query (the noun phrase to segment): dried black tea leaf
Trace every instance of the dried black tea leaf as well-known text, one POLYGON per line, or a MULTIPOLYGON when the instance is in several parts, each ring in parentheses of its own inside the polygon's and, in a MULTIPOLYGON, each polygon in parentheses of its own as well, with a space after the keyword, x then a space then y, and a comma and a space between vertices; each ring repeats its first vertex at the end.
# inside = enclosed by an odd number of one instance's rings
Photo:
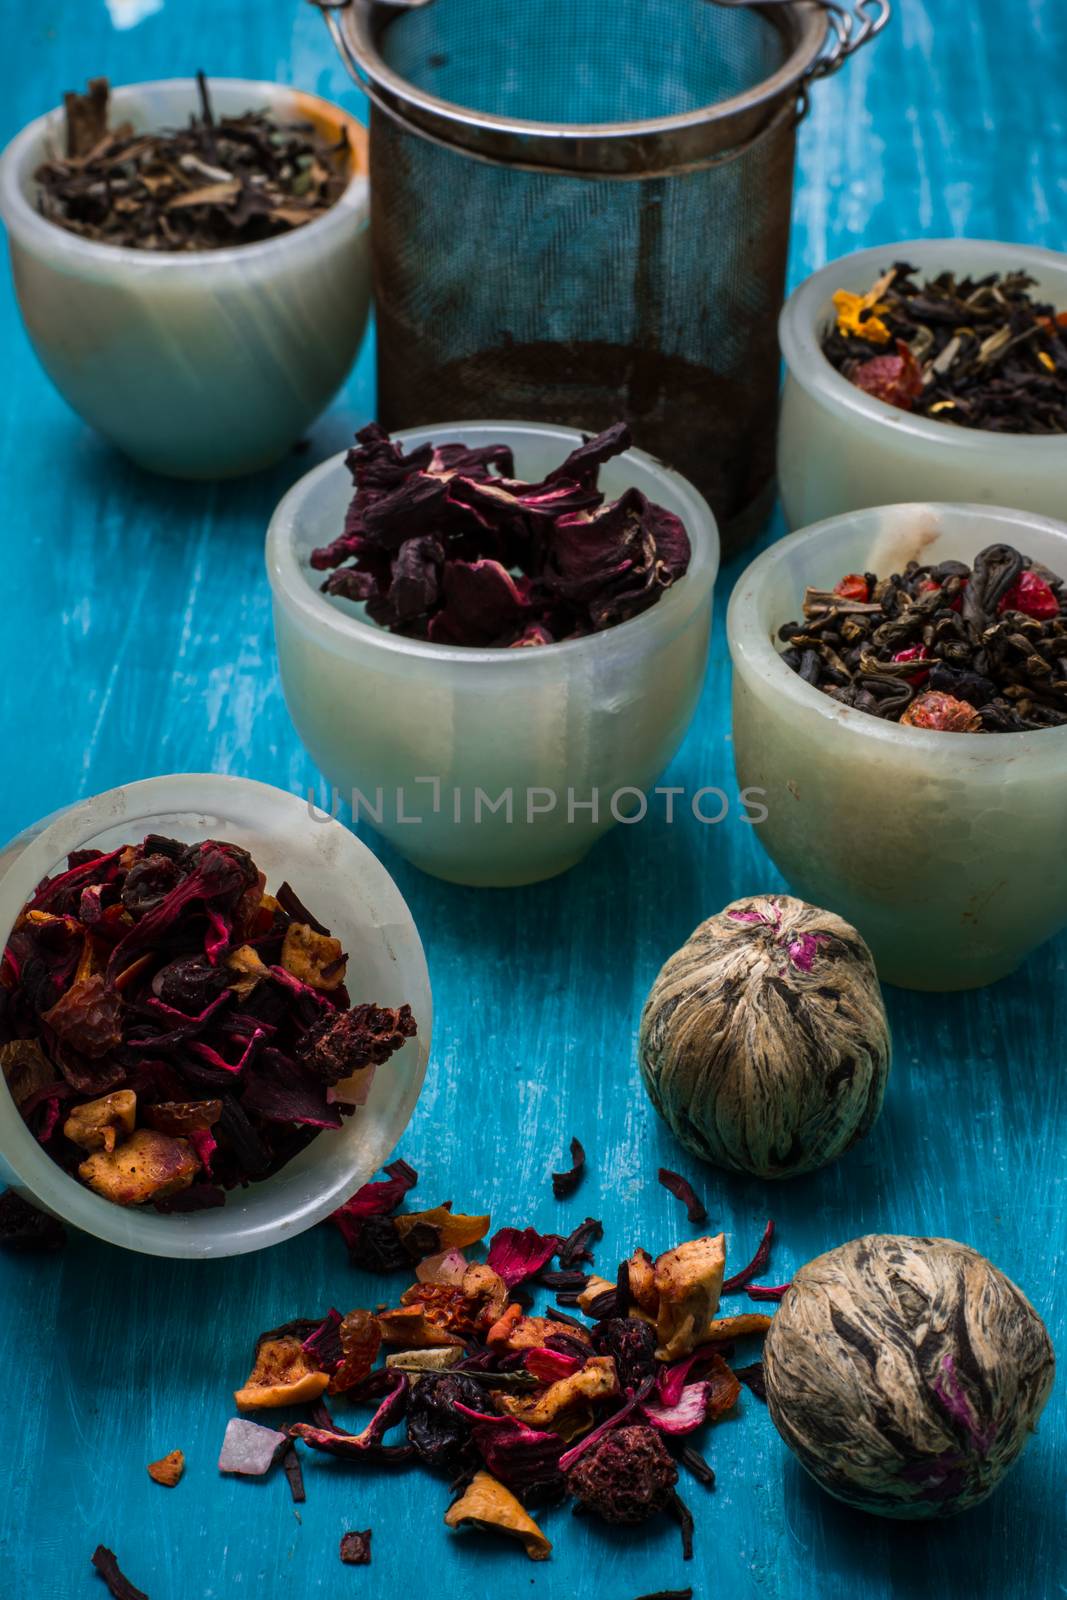
POLYGON ((933 420, 1000 433, 1045 435, 1067 432, 1067 311, 1035 299, 1030 293, 1036 282, 1022 271, 973 279, 944 272, 920 284, 915 268, 897 262, 864 295, 841 290, 834 295, 836 321, 823 333, 822 350, 832 365, 861 390, 890 405, 933 420))
POLYGON ((108 127, 108 80, 92 79, 85 95, 65 95, 66 153, 49 157, 35 172, 40 213, 50 221, 90 241, 147 251, 203 251, 254 243, 292 231, 320 217, 340 198, 352 175, 352 153, 346 135, 332 145, 309 124, 280 124, 264 112, 250 109, 238 116, 217 116, 212 112, 207 81, 198 73, 202 107, 185 128, 136 132, 128 125, 108 127))

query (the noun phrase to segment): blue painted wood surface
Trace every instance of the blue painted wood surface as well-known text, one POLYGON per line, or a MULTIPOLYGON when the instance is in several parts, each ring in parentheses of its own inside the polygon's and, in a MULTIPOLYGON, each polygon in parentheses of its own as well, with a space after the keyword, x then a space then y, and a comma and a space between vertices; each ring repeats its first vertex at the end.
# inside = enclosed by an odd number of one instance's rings
MULTIPOLYGON (((1067 1432, 1062 1381, 1023 1462, 986 1508, 950 1526, 883 1525, 837 1506, 806 1480, 751 1397, 709 1439, 717 1491, 687 1490, 697 1516, 696 1560, 684 1567, 671 1526, 618 1534, 558 1512, 544 1518, 555 1555, 536 1568, 513 1548, 444 1529, 445 1485, 421 1474, 378 1479, 321 1458, 307 1462, 308 1502, 296 1515, 283 1484, 219 1480, 214 1460, 256 1330, 321 1307, 376 1302, 383 1288, 350 1272, 338 1237, 326 1227, 283 1248, 232 1263, 170 1265, 76 1238, 61 1259, 0 1262, 7 1307, 0 1334, 7 1398, 0 1506, 0 1594, 24 1600, 89 1600, 103 1592, 87 1561, 98 1539, 111 1545, 151 1600, 378 1595, 472 1599, 491 1590, 561 1600, 618 1600, 689 1582, 709 1600, 1063 1595, 1067 1432), (336 1550, 344 1529, 374 1527, 373 1567, 342 1568, 336 1550), (144 1464, 180 1446, 189 1470, 174 1491, 149 1482, 144 1464)), ((63 803, 135 777, 176 769, 234 771, 300 790, 316 779, 291 729, 275 673, 261 539, 271 508, 288 483, 374 413, 369 349, 305 455, 258 479, 213 487, 166 484, 133 470, 77 423, 34 364, 6 282, 0 297, 0 481, 3 491, 0 717, 4 754, 0 831, 6 836, 63 803)), ((660 1250, 691 1230, 653 1176, 659 1162, 693 1168, 652 1115, 632 1068, 636 1016, 655 970, 698 921, 732 897, 777 884, 752 829, 733 823, 621 828, 565 879, 520 892, 478 893, 437 884, 387 856, 426 940, 438 1007, 435 1046, 425 1093, 401 1151, 420 1168, 420 1197, 556 1229, 591 1211, 605 1218, 607 1263, 639 1241, 660 1250), (586 1140, 592 1172, 576 1200, 555 1204, 547 1180, 573 1132, 586 1140)), ((1037 953, 1013 980, 965 998, 888 994, 897 1052, 885 1113, 872 1138, 828 1171, 780 1188, 696 1172, 735 1265, 748 1255, 769 1212, 779 1224, 772 1279, 840 1240, 874 1229, 942 1233, 975 1244, 1027 1290, 1064 1349, 1065 938, 1037 953)), ((1061 0, 898 0, 893 28, 836 80, 818 86, 801 142, 792 279, 850 248, 928 232, 1065 243, 1067 18, 1061 0)), ((0 129, 4 138, 92 73, 121 82, 191 70, 288 80, 355 103, 316 16, 289 0, 53 0, 28 8, 6 0, 0 129)), ((731 783, 726 650, 720 625, 700 716, 671 773, 677 784, 731 783)))

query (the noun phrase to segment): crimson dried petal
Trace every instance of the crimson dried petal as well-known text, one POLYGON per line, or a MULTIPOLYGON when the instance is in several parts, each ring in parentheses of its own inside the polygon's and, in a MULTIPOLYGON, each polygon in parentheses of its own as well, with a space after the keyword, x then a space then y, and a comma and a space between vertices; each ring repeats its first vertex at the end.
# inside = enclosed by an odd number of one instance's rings
POLYGON ((43 880, 29 903, 28 909, 55 911, 60 904, 71 904, 83 886, 93 882, 109 881, 113 874, 112 870, 123 852, 121 848, 105 854, 93 851, 72 853, 68 860, 68 869, 64 872, 43 880))
POLYGON ((335 1372, 345 1358, 340 1337, 342 1319, 341 1315, 335 1308, 331 1308, 322 1323, 303 1342, 302 1348, 312 1357, 319 1369, 331 1373, 335 1372))
POLYGON ((669 1405, 647 1400, 642 1408, 642 1414, 649 1423, 668 1435, 683 1435, 693 1431, 702 1425, 706 1418, 709 1404, 710 1386, 705 1380, 683 1385, 676 1399, 669 1405))
POLYGON ((550 1383, 570 1376, 584 1364, 584 1359, 574 1354, 554 1349, 546 1345, 525 1350, 525 1367, 539 1382, 550 1383))
POLYGON ((531 1227, 521 1230, 511 1227, 498 1230, 491 1240, 486 1263, 504 1282, 509 1289, 538 1274, 554 1256, 563 1242, 559 1236, 553 1234, 541 1235, 531 1227))
POLYGON ((148 1600, 148 1596, 128 1580, 120 1569, 116 1556, 111 1550, 102 1545, 98 1545, 91 1558, 92 1564, 107 1586, 114 1600, 148 1600))
POLYGON ((471 1435, 489 1473, 519 1495, 559 1491, 562 1486, 561 1460, 563 1441, 559 1434, 535 1429, 515 1418, 488 1414, 459 1404, 458 1409, 471 1419, 471 1435))
POLYGON ((746 1286, 746 1293, 749 1298, 755 1301, 780 1301, 791 1286, 789 1282, 778 1285, 759 1285, 751 1284, 746 1286))
POLYGON ((591 1244, 603 1238, 603 1224, 597 1219, 589 1217, 579 1224, 563 1242, 558 1251, 561 1268, 571 1268, 583 1261, 592 1263, 593 1259, 591 1244))
POLYGON ((247 1073, 241 1099, 245 1109, 271 1121, 304 1124, 312 1127, 338 1129, 343 1125, 339 1110, 327 1100, 327 1087, 320 1082, 310 1081, 294 1060, 274 1048, 261 1051, 258 1059, 247 1073))
MULTIPOLYGON (((405 1195, 417 1184, 417 1173, 408 1163, 398 1160, 385 1167, 388 1179, 367 1183, 330 1215, 330 1219, 340 1230, 351 1253, 359 1247, 364 1223, 370 1218, 385 1218, 399 1206, 405 1195)), ((401 1241, 391 1229, 390 1236, 395 1242, 396 1265, 406 1264, 408 1259, 401 1241)))
POLYGON ((434 642, 489 646, 510 637, 522 628, 529 605, 529 579, 515 579, 499 561, 486 558, 475 561, 452 561, 445 567, 442 582, 445 605, 430 622, 429 637, 434 642))
POLYGON ((558 1199, 568 1198, 577 1190, 585 1171, 586 1155, 583 1144, 574 1136, 570 1142, 570 1153, 572 1165, 569 1170, 552 1173, 552 1185, 554 1197, 558 1199))
POLYGON ((444 558, 443 547, 437 539, 431 536, 408 538, 401 546, 392 564, 391 580, 388 593, 388 603, 392 618, 405 623, 434 608, 439 598, 439 574, 444 558))
POLYGON ((707 1212, 703 1202, 698 1197, 691 1183, 681 1175, 669 1169, 662 1167, 658 1169, 658 1181, 671 1193, 686 1205, 688 1220, 695 1225, 707 1221, 707 1212))
POLYGON ((768 1219, 757 1250, 751 1261, 740 1271, 729 1278, 724 1280, 721 1287, 721 1293, 737 1292, 765 1269, 769 1261, 771 1244, 775 1226, 773 1220, 768 1219))
POLYGON ((303 1423, 294 1424, 290 1430, 293 1437, 302 1439, 310 1448, 347 1459, 361 1459, 381 1445, 382 1436, 400 1421, 406 1409, 408 1393, 407 1379, 401 1372, 396 1378, 393 1388, 386 1394, 366 1427, 356 1435, 334 1427, 325 1428, 303 1423))
POLYGON ((246 888, 257 881, 257 872, 248 853, 239 847, 215 841, 208 841, 190 848, 188 854, 190 869, 173 890, 137 921, 115 947, 109 961, 107 971, 109 979, 121 971, 135 955, 158 942, 177 921, 184 910, 192 904, 218 902, 216 909, 233 907, 246 888))
POLYGON ((896 353, 875 356, 856 366, 850 375, 850 382, 864 392, 896 408, 911 412, 915 402, 922 394, 924 385, 921 367, 907 344, 898 338, 896 353))
POLYGON ((595 484, 600 467, 608 460, 630 448, 632 441, 631 430, 625 422, 618 422, 599 434, 585 439, 582 445, 575 448, 561 464, 547 475, 546 482, 552 482, 561 479, 569 479, 581 483, 591 482, 595 484))
POLYGON ((297 1058, 324 1083, 332 1085, 367 1065, 381 1065, 418 1030, 408 1005, 395 1009, 363 1004, 339 1013, 331 1008, 308 1030, 297 1049, 297 1058))

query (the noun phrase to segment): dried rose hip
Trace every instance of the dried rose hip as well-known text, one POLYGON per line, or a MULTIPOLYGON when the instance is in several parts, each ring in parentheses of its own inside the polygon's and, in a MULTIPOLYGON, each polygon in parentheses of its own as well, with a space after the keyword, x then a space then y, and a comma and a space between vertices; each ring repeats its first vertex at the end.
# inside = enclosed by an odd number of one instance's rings
POLYGON ((923 391, 922 370, 907 344, 898 339, 896 354, 878 355, 857 366, 850 375, 852 383, 871 396, 899 409, 910 411, 923 391))
POLYGON ((932 691, 915 699, 907 708, 900 719, 902 724, 928 730, 974 733, 982 730, 981 718, 973 706, 947 694, 932 691))

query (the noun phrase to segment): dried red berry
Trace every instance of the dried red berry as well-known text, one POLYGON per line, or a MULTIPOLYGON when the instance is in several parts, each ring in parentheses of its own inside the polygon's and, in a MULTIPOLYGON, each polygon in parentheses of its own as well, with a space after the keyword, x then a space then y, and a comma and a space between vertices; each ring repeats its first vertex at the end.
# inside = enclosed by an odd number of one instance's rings
POLYGON ((667 1507, 677 1478, 677 1470, 658 1433, 651 1427, 633 1423, 607 1433, 571 1467, 567 1475, 567 1486, 570 1493, 607 1522, 621 1524, 638 1523, 667 1507))
POLYGON ((842 578, 834 587, 834 593, 840 597, 847 600, 860 603, 868 603, 870 595, 869 583, 865 575, 859 574, 849 574, 842 578))
POLYGON ((999 612, 1014 610, 1041 621, 1051 620, 1059 616, 1060 606, 1059 599, 1050 585, 1033 570, 1025 570, 1009 591, 1005 594, 998 607, 999 612))
MULTIPOLYGON (((925 645, 920 644, 900 651, 894 654, 892 658, 893 662, 926 661, 929 653, 925 645)), ((929 676, 929 669, 927 669, 908 675, 905 681, 916 687, 922 684, 929 676)))
POLYGON ((980 732, 982 727, 981 717, 972 705, 947 694, 932 691, 915 699, 902 715, 901 724, 927 730, 972 733, 980 732))
POLYGON ((866 393, 898 409, 910 411, 923 389, 922 371, 910 349, 902 340, 897 340, 897 354, 878 355, 859 365, 851 375, 852 383, 866 393))

